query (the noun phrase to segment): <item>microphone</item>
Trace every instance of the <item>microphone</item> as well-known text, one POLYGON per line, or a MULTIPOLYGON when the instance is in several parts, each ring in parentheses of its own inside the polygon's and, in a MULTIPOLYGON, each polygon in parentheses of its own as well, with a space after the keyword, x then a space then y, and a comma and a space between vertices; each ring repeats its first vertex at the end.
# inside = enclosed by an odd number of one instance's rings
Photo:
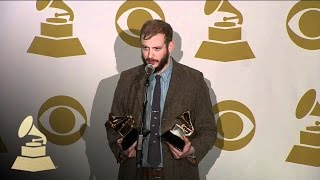
POLYGON ((145 67, 146 76, 149 77, 155 70, 155 69, 151 64, 147 64, 145 67))

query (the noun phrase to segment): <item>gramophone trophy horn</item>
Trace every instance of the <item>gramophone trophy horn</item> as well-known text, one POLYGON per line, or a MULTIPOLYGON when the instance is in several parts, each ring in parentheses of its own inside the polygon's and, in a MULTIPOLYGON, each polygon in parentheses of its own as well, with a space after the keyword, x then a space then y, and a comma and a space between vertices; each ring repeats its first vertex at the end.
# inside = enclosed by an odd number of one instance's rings
POLYGON ((18 133, 19 138, 22 138, 26 136, 30 136, 30 135, 39 137, 38 139, 34 138, 33 137, 32 142, 27 142, 26 145, 21 147, 21 156, 17 156, 17 157, 14 163, 11 168, 12 169, 27 171, 34 172, 47 170, 56 169, 56 168, 51 159, 50 156, 46 156, 46 146, 43 145, 45 145, 47 141, 45 135, 38 130, 33 124, 33 120, 32 116, 27 116, 21 124, 18 133), (36 141, 42 141, 41 143, 36 141))
POLYGON ((47 8, 47 7, 59 9, 66 11, 68 13, 60 13, 62 14, 56 13, 55 16, 56 17, 69 15, 69 21, 73 21, 74 19, 74 14, 71 8, 65 4, 62 0, 51 0, 49 1, 37 0, 36 6, 37 10, 41 11, 47 8))
POLYGON ((296 111, 296 116, 299 120, 309 114, 313 116, 320 116, 320 106, 319 102, 316 101, 316 93, 315 89, 310 89, 302 96, 297 106, 296 111))
POLYGON ((19 138, 22 138, 27 135, 31 135, 36 136, 41 138, 37 139, 32 139, 32 142, 39 141, 40 141, 42 140, 42 144, 46 144, 47 142, 47 140, 44 134, 39 131, 33 124, 33 120, 32 116, 28 116, 23 122, 20 126, 18 133, 19 138))
POLYGON ((47 1, 41 0, 37 0, 36 5, 37 10, 41 11, 47 8, 53 8, 65 11, 61 13, 56 12, 54 17, 46 18, 46 21, 41 23, 41 35, 34 38, 27 52, 29 53, 41 55, 58 58, 63 57, 82 55, 86 55, 85 51, 77 37, 73 37, 73 26, 72 22, 74 19, 74 14, 71 8, 67 5, 61 0, 53 0, 47 1), (65 16, 69 16, 69 19, 63 18, 65 16))
POLYGON ((238 19, 238 24, 242 24, 243 22, 243 17, 241 13, 227 0, 218 1, 214 0, 207 0, 205 4, 205 6, 204 10, 206 15, 210 15, 211 14, 215 11, 226 12, 235 14, 237 16, 229 17, 224 17, 224 19, 222 20, 226 21, 234 19, 238 19))

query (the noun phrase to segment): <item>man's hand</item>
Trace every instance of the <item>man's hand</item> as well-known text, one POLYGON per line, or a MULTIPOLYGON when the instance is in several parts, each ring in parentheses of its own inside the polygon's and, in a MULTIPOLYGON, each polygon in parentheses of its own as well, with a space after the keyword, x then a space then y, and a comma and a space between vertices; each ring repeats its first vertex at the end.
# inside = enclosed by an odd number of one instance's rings
MULTIPOLYGON (((135 141, 128 149, 123 151, 123 154, 127 156, 129 158, 136 157, 136 151, 137 141, 135 141)), ((123 140, 123 138, 117 140, 117 144, 122 150, 122 146, 121 144, 123 140)))
POLYGON ((167 142, 168 145, 175 159, 179 159, 187 157, 193 154, 195 151, 194 147, 191 145, 191 141, 189 141, 189 139, 185 137, 184 136, 185 145, 183 149, 183 151, 180 151, 174 147, 174 146, 167 142))

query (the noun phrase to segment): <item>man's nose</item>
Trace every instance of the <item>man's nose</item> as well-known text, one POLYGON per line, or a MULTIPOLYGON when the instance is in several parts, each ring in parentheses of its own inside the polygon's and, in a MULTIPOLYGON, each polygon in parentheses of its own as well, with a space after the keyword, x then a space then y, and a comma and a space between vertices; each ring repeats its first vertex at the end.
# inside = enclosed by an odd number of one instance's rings
POLYGON ((153 58, 153 54, 152 50, 149 50, 148 53, 148 58, 153 58))

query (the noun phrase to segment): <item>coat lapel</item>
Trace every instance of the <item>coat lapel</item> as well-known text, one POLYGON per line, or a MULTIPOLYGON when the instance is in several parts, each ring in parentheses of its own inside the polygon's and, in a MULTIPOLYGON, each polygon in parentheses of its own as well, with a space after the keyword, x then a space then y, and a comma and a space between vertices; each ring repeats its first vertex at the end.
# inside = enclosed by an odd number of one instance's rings
MULTIPOLYGON (((145 86, 146 80, 144 70, 143 68, 140 68, 138 73, 137 76, 137 80, 135 86, 135 91, 137 92, 137 96, 134 98, 136 99, 138 103, 139 111, 142 113, 143 112, 143 103, 145 99, 145 86)), ((141 113, 141 116, 143 115, 141 113)))
POLYGON ((176 93, 181 87, 181 79, 178 78, 183 76, 183 75, 178 63, 173 60, 172 59, 173 65, 173 67, 170 82, 169 87, 166 98, 163 113, 163 120, 162 129, 164 130, 170 128, 171 128, 172 124, 166 119, 168 115, 169 110, 175 105, 171 104, 175 101, 174 98, 176 93))

